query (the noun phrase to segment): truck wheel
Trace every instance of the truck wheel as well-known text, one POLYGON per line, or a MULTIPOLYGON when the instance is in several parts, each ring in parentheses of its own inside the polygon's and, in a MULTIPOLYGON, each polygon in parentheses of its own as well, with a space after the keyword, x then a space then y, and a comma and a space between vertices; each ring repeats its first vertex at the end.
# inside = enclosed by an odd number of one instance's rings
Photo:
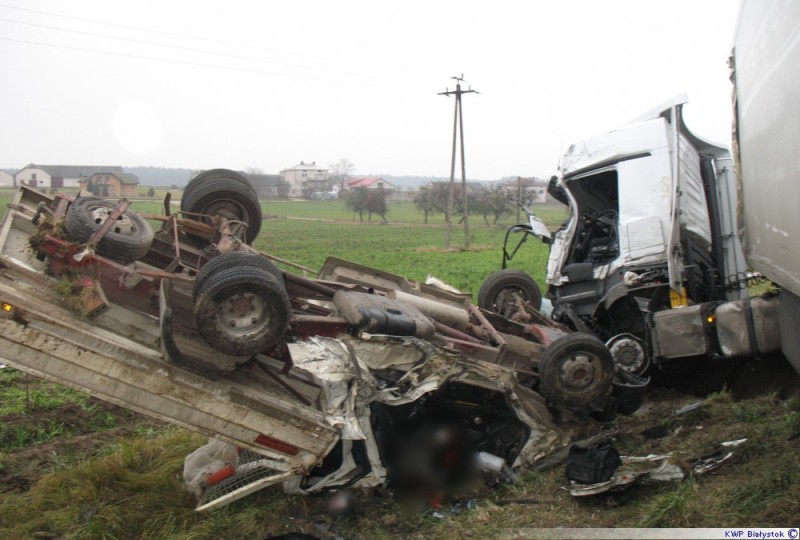
POLYGON ((610 352, 598 338, 584 333, 574 333, 562 336, 554 341, 545 351, 539 364, 540 389, 543 395, 558 405, 574 408, 604 408, 603 399, 610 393, 614 372, 614 363, 610 352))
POLYGON ((195 296, 194 315, 197 329, 210 346, 221 352, 237 356, 249 356, 269 350, 277 344, 287 329, 290 310, 290 302, 284 285, 271 274, 263 269, 250 267, 234 267, 220 270, 207 276, 195 296))
POLYGON ((252 192, 255 197, 257 195, 255 190, 249 180, 244 174, 228 169, 212 169, 201 172, 192 178, 184 189, 182 198, 186 198, 196 189, 204 184, 204 182, 211 178, 227 178, 238 182, 248 187, 252 192))
POLYGON ((478 293, 478 305, 483 309, 497 313, 509 319, 517 310, 518 299, 529 303, 534 309, 540 310, 542 302, 542 296, 538 284, 525 272, 513 269, 504 269, 490 275, 482 284, 478 293))
MULTIPOLYGON (((154 236, 153 229, 141 216, 130 210, 126 210, 116 221, 113 227, 98 243, 95 251, 100 255, 126 264, 144 257, 149 250, 154 236)), ((118 204, 114 201, 87 197, 75 200, 67 209, 63 224, 66 237, 71 241, 79 243, 87 242, 106 220, 109 215, 118 204)))
POLYGON ((249 252, 231 252, 221 254, 209 260, 200 270, 195 279, 193 290, 193 298, 196 300, 198 296, 198 292, 203 286, 208 277, 226 269, 241 267, 257 268, 265 271, 276 277, 279 282, 283 282, 283 276, 282 271, 275 266, 270 260, 261 255, 249 252))
POLYGON ((202 220, 210 224, 210 217, 218 215, 231 220, 243 221, 248 226, 245 235, 245 242, 250 245, 260 232, 262 220, 261 208, 254 190, 246 179, 231 178, 223 176, 208 176, 200 178, 200 181, 185 191, 181 201, 181 210, 193 214, 201 214, 206 217, 187 215, 190 219, 202 220))

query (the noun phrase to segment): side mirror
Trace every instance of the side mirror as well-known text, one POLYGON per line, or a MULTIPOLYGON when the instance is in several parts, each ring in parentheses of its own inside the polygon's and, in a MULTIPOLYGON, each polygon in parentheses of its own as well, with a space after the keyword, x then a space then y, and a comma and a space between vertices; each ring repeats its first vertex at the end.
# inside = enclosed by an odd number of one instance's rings
POLYGON ((565 191, 563 187, 558 184, 558 179, 556 176, 552 176, 549 181, 547 190, 549 195, 558 201, 565 205, 568 205, 568 198, 565 191))

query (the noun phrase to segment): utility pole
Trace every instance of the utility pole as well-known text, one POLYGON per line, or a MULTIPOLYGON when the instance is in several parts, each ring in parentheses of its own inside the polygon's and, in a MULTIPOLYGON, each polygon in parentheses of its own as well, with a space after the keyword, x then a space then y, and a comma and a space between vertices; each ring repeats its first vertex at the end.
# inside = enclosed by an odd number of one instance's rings
POLYGON ((467 93, 479 93, 470 87, 466 90, 461 90, 461 83, 464 79, 463 74, 459 77, 450 77, 456 81, 456 91, 447 90, 438 94, 448 96, 455 95, 455 106, 453 130, 453 136, 449 193, 447 206, 445 214, 446 220, 446 226, 445 249, 449 249, 451 244, 452 228, 452 221, 455 199, 455 191, 454 184, 457 138, 460 133, 460 143, 462 186, 464 235, 464 245, 466 250, 470 247, 468 216, 469 211, 466 184, 463 126, 463 113, 461 95, 467 93))

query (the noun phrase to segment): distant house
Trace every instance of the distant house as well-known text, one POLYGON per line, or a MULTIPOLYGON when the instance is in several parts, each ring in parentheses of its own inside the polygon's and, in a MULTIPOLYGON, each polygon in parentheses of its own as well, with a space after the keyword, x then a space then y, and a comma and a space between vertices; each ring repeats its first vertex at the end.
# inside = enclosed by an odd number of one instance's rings
POLYGON ((123 176, 123 168, 118 166, 83 166, 61 165, 38 165, 31 163, 16 173, 15 178, 17 185, 27 185, 31 187, 58 188, 79 188, 82 181, 87 179, 97 172, 102 171, 111 174, 115 174, 120 180, 123 176))
POLYGON ((359 177, 345 180, 344 189, 349 190, 358 188, 377 189, 381 188, 389 190, 394 190, 395 186, 382 178, 376 177, 359 177))
POLYGON ((281 175, 255 174, 250 174, 247 176, 260 198, 287 198, 289 195, 289 186, 284 180, 281 175))
POLYGON ((108 170, 100 169, 89 177, 81 180, 80 185, 81 191, 100 197, 112 198, 133 197, 137 195, 137 189, 139 182, 138 178, 134 175, 114 172, 108 170))
POLYGON ((516 195, 533 203, 543 203, 547 202, 547 194, 548 180, 534 177, 524 178, 526 177, 516 177, 518 178, 506 180, 505 183, 506 188, 511 195, 516 195))
POLYGON ((0 170, 0 187, 9 187, 14 186, 14 176, 9 173, 5 171, 0 170))
POLYGON ((324 191, 328 191, 329 187, 328 174, 328 169, 320 166, 317 166, 315 162, 308 163, 301 161, 298 165, 282 170, 280 174, 283 179, 289 186, 288 196, 291 198, 297 198, 308 197, 315 192, 324 191))

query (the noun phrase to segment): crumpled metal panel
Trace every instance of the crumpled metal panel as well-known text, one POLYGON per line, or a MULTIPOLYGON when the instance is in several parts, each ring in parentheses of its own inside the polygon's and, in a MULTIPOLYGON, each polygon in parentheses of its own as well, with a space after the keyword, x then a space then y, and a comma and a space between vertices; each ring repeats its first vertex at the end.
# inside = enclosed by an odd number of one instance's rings
POLYGON ((419 338, 362 334, 358 337, 344 336, 337 338, 314 337, 288 345, 295 368, 308 372, 323 389, 324 402, 322 407, 326 422, 333 427, 341 430, 343 439, 368 439, 369 435, 364 426, 369 424, 369 404, 375 402, 395 406, 413 402, 452 381, 496 391, 505 395, 509 406, 521 423, 529 428, 530 435, 512 466, 518 466, 532 463, 566 441, 564 431, 556 429, 542 396, 530 389, 520 386, 514 372, 502 366, 466 357, 419 338), (406 371, 394 384, 388 385, 375 377, 371 370, 391 368, 406 371))
POLYGON ((356 397, 359 391, 359 386, 365 384, 364 377, 360 377, 352 353, 343 341, 337 339, 320 337, 312 337, 305 341, 288 345, 295 367, 310 374, 323 391, 322 409, 325 421, 332 427, 340 430, 343 439, 362 440, 367 437, 360 426, 355 410, 356 397))

